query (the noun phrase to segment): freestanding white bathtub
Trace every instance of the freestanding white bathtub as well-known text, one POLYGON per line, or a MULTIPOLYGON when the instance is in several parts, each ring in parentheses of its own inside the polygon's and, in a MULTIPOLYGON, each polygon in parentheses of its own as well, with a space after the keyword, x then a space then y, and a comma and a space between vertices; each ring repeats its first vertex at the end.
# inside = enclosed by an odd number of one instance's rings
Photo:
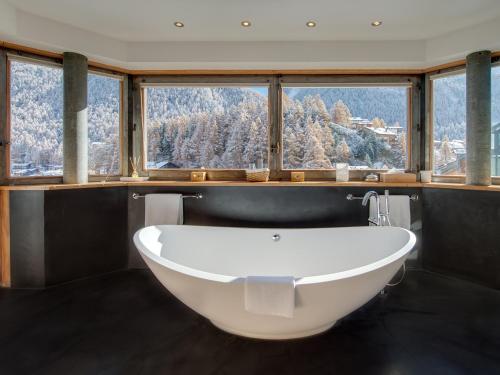
POLYGON ((146 227, 140 230, 134 235, 134 241, 144 260, 161 283, 181 301, 220 328, 231 333, 249 337, 267 339, 288 339, 309 336, 329 329, 338 320, 366 303, 379 292, 396 273, 415 244, 415 234, 404 229, 393 227, 362 227, 307 229, 262 229, 166 225, 146 227), (247 276, 293 276, 295 280, 295 307, 293 318, 252 314, 244 309, 244 281, 247 276), (277 234, 281 237, 277 242, 272 237, 277 234))

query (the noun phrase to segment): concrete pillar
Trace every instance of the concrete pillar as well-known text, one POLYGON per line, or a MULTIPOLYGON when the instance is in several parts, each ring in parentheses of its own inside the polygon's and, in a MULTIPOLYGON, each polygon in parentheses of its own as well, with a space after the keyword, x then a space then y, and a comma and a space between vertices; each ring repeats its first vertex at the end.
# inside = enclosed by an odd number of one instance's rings
POLYGON ((466 146, 467 155, 466 176, 466 184, 471 185, 491 185, 491 51, 480 51, 468 55, 466 59, 466 146))
POLYGON ((88 62, 86 57, 77 53, 65 52, 63 56, 64 96, 63 139, 63 154, 64 158, 63 167, 63 179, 64 183, 88 183, 88 130, 87 107, 87 88, 88 62))

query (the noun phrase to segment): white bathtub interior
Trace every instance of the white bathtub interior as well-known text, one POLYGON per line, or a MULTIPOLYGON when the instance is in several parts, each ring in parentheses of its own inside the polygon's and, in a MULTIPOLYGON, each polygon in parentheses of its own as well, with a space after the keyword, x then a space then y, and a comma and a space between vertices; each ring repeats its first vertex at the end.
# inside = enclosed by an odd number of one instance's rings
POLYGON ((410 232, 390 227, 373 229, 368 227, 342 228, 286 229, 270 229, 176 226, 156 226, 140 231, 140 241, 148 244, 148 250, 153 254, 176 264, 196 270, 213 274, 241 277, 263 275, 305 277, 331 274, 359 268, 387 258, 403 248, 409 242, 410 232), (279 234, 279 241, 273 241, 274 234, 279 234))

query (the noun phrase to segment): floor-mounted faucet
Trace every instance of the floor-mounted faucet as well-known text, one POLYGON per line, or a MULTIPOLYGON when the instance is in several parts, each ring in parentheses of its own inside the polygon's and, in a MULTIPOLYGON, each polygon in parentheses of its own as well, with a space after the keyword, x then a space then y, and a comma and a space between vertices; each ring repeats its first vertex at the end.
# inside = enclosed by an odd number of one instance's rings
POLYGON ((384 210, 380 210, 380 198, 378 193, 374 191, 368 191, 364 196, 362 202, 362 206, 367 206, 368 202, 369 202, 371 197, 375 197, 376 211, 376 217, 369 216, 368 220, 372 225, 379 226, 391 226, 389 215, 389 191, 385 189, 384 195, 385 201, 385 205, 384 210))

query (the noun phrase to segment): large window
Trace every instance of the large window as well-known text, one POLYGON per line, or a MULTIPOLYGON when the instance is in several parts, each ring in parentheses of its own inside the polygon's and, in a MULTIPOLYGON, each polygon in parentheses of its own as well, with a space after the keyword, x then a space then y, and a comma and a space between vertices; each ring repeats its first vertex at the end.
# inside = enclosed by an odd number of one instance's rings
POLYGON ((244 169, 250 166, 266 166, 268 162, 269 126, 268 101, 268 87, 259 86, 251 87, 211 87, 193 86, 185 87, 145 86, 142 91, 143 95, 145 132, 145 169, 192 169, 196 168, 219 169, 244 169))
POLYGON ((62 175, 62 147, 63 89, 62 70, 59 66, 44 65, 26 60, 9 59, 10 69, 9 73, 10 85, 9 91, 10 97, 10 144, 9 175, 14 177, 49 176, 62 175))
MULTIPOLYGON (((26 177, 59 176, 63 175, 63 147, 62 143, 63 127, 63 72, 60 66, 45 64, 37 61, 9 58, 10 100, 10 145, 9 172, 11 177, 26 177)), ((88 79, 89 159, 89 175, 115 175, 120 174, 121 165, 120 144, 121 114, 121 79, 91 72, 88 79)))
POLYGON ((283 108, 283 169, 327 169, 334 168, 336 163, 348 163, 353 169, 405 169, 408 165, 409 86, 361 87, 284 87, 282 96, 283 108))
POLYGON ((461 72, 456 74, 432 77, 432 133, 433 153, 432 157, 433 165, 433 170, 435 175, 461 175, 465 174, 466 160, 466 80, 465 73, 461 72))
POLYGON ((121 78, 93 73, 89 73, 88 80, 88 119, 89 175, 119 175, 121 170, 121 106, 122 84, 121 78))
POLYGON ((492 176, 500 176, 500 66, 499 65, 492 67, 492 176))

